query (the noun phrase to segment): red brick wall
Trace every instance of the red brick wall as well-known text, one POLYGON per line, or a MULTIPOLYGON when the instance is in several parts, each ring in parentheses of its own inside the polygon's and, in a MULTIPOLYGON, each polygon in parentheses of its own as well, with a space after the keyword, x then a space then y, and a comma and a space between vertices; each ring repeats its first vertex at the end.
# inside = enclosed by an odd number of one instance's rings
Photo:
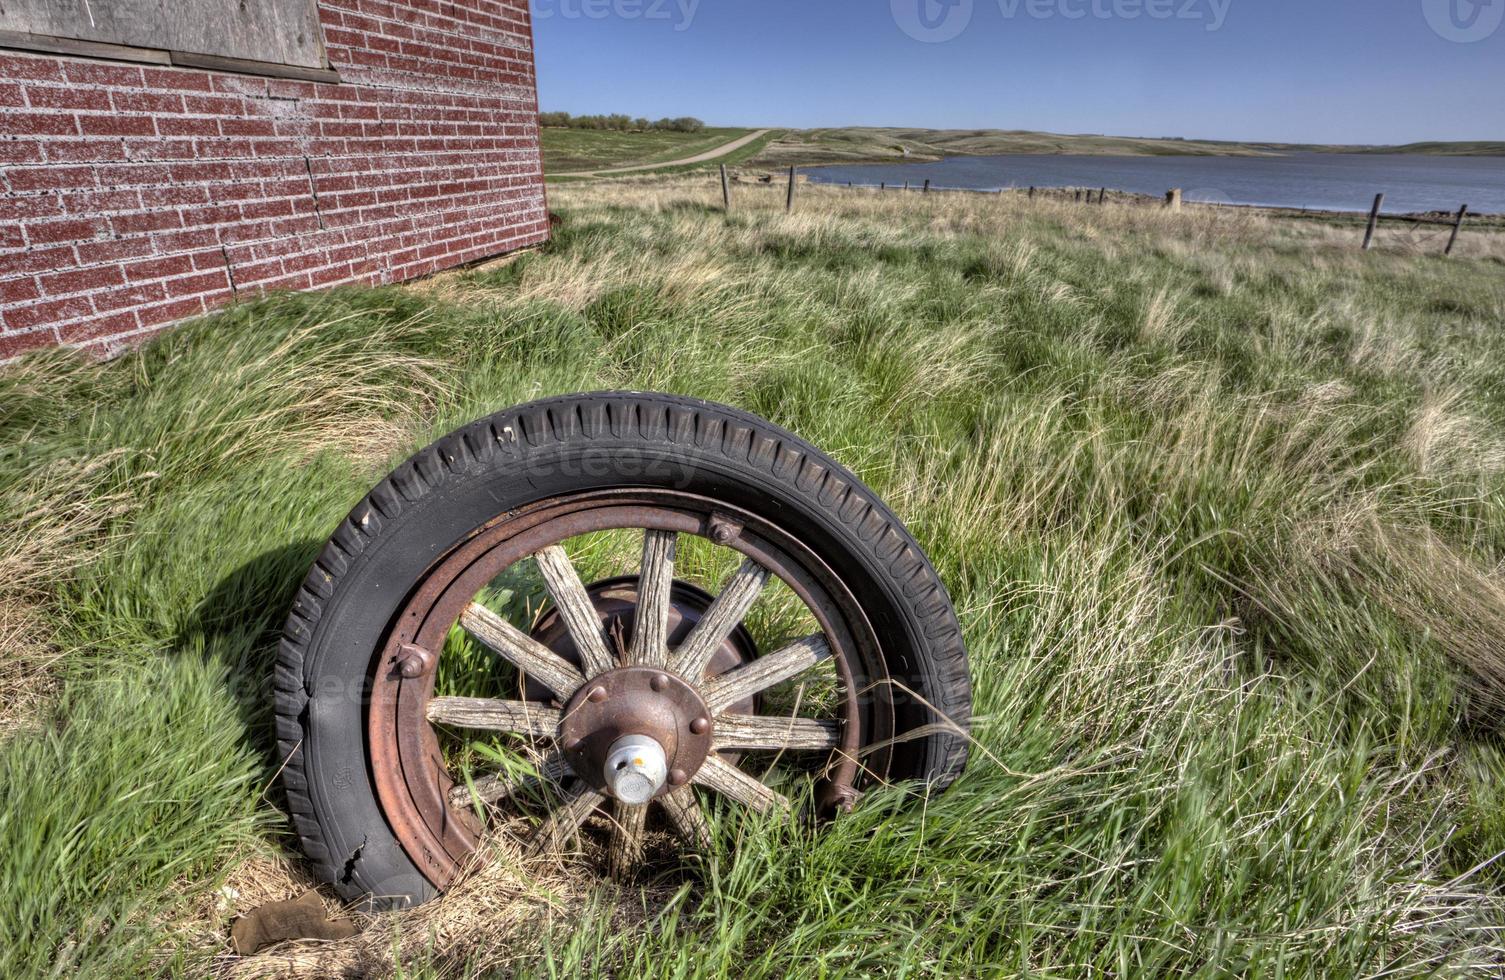
POLYGON ((527 0, 319 0, 326 47, 340 85, 0 50, 0 361, 39 346, 69 343, 109 351, 218 305, 266 290, 399 281, 542 241, 549 234, 536 127, 536 91, 527 0))

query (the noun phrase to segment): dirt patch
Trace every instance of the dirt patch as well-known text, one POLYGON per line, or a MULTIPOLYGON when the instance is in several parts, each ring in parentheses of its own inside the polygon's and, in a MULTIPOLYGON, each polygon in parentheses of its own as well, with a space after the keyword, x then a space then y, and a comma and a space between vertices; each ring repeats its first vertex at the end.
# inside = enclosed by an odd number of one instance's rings
POLYGON ((362 930, 351 939, 333 942, 290 942, 248 958, 231 954, 227 931, 234 918, 268 902, 295 898, 314 884, 300 863, 284 859, 251 858, 230 874, 223 888, 203 900, 195 917, 201 945, 214 948, 213 975, 225 978, 281 977, 300 978, 401 976, 416 964, 430 965, 440 973, 505 974, 540 951, 557 924, 578 922, 595 904, 593 893, 600 883, 580 865, 545 858, 527 860, 512 841, 494 841, 491 860, 479 865, 441 898, 412 910, 375 914, 345 908, 322 892, 328 915, 350 917, 362 930))

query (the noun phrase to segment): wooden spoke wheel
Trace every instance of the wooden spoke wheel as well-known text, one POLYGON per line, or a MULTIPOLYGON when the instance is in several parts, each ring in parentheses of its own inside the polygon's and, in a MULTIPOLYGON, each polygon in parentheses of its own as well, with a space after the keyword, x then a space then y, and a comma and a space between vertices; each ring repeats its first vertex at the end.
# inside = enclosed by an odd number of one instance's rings
POLYGON ((806 797, 825 815, 853 806, 864 787, 893 780, 944 787, 964 766, 970 700, 964 648, 945 589, 903 525, 852 474, 788 432, 729 408, 665 396, 605 394, 554 399, 484 418, 419 454, 375 489, 335 534, 299 592, 279 661, 277 706, 289 801, 307 852, 344 895, 384 906, 422 900, 453 881, 491 825, 526 835, 534 851, 553 852, 589 835, 604 843, 605 865, 620 877, 640 867, 651 830, 670 830, 685 848, 707 847, 707 805, 787 812, 806 797), (615 573, 592 581, 605 553, 617 555, 615 573))

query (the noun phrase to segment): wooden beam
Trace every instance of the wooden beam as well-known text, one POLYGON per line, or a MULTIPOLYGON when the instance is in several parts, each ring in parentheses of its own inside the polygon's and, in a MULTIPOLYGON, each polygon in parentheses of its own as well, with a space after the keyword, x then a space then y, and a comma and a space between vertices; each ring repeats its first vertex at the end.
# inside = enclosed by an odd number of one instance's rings
POLYGON ((1371 249, 1380 217, 1385 195, 1379 192, 1375 198, 1369 217, 1362 248, 1367 251, 1371 249))
POLYGON ((698 683, 714 653, 744 619, 766 584, 770 573, 751 559, 745 559, 740 567, 726 582, 718 595, 670 659, 670 671, 698 683))
MULTIPOLYGON (((610 639, 585 587, 562 545, 553 545, 542 550, 534 556, 549 593, 578 653, 585 678, 609 672, 619 665, 610 648, 610 639)), ((500 617, 486 616, 485 607, 476 606, 465 614, 470 618, 466 625, 490 646, 505 641, 495 635, 507 625, 500 617)), ((549 664, 544 668, 557 670, 558 664, 549 664)), ((567 676, 567 681, 573 684, 573 676, 567 676)), ((545 681, 558 693, 552 683, 545 681)))
POLYGON ((579 669, 490 610, 478 603, 472 603, 461 617, 461 626, 488 648, 514 665, 526 675, 540 682, 564 702, 569 700, 586 679, 579 669))
POLYGON ((840 745, 841 724, 835 721, 788 717, 723 714, 715 720, 714 746, 717 751, 755 750, 833 750, 840 745))
POLYGON ((713 714, 719 714, 738 702, 795 677, 829 657, 830 650, 823 634, 813 634, 796 641, 772 653, 758 657, 724 674, 719 675, 708 683, 704 697, 713 714))
POLYGON ((701 768, 693 778, 693 782, 718 792, 735 801, 761 812, 790 809, 789 799, 769 788, 756 779, 722 759, 713 753, 705 761, 701 768))
POLYGON ((427 707, 427 717, 432 722, 460 727, 521 734, 544 738, 556 737, 561 718, 559 710, 533 703, 470 698, 449 697, 432 699, 427 707))
POLYGON ((1468 205, 1465 204, 1460 207, 1447 245, 1445 249, 1445 256, 1451 256, 1455 248, 1468 211, 1468 205))

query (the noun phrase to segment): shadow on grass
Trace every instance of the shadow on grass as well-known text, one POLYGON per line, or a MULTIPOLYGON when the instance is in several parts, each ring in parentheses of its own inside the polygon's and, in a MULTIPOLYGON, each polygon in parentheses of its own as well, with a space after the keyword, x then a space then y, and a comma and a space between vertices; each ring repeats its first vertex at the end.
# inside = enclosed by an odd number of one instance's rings
POLYGON ((245 562, 213 587, 178 637, 175 648, 186 654, 197 654, 226 666, 226 682, 250 747, 262 762, 269 791, 280 807, 281 788, 275 777, 285 761, 278 748, 274 712, 274 673, 281 632, 298 587, 322 546, 322 540, 308 538, 270 549, 245 562))

